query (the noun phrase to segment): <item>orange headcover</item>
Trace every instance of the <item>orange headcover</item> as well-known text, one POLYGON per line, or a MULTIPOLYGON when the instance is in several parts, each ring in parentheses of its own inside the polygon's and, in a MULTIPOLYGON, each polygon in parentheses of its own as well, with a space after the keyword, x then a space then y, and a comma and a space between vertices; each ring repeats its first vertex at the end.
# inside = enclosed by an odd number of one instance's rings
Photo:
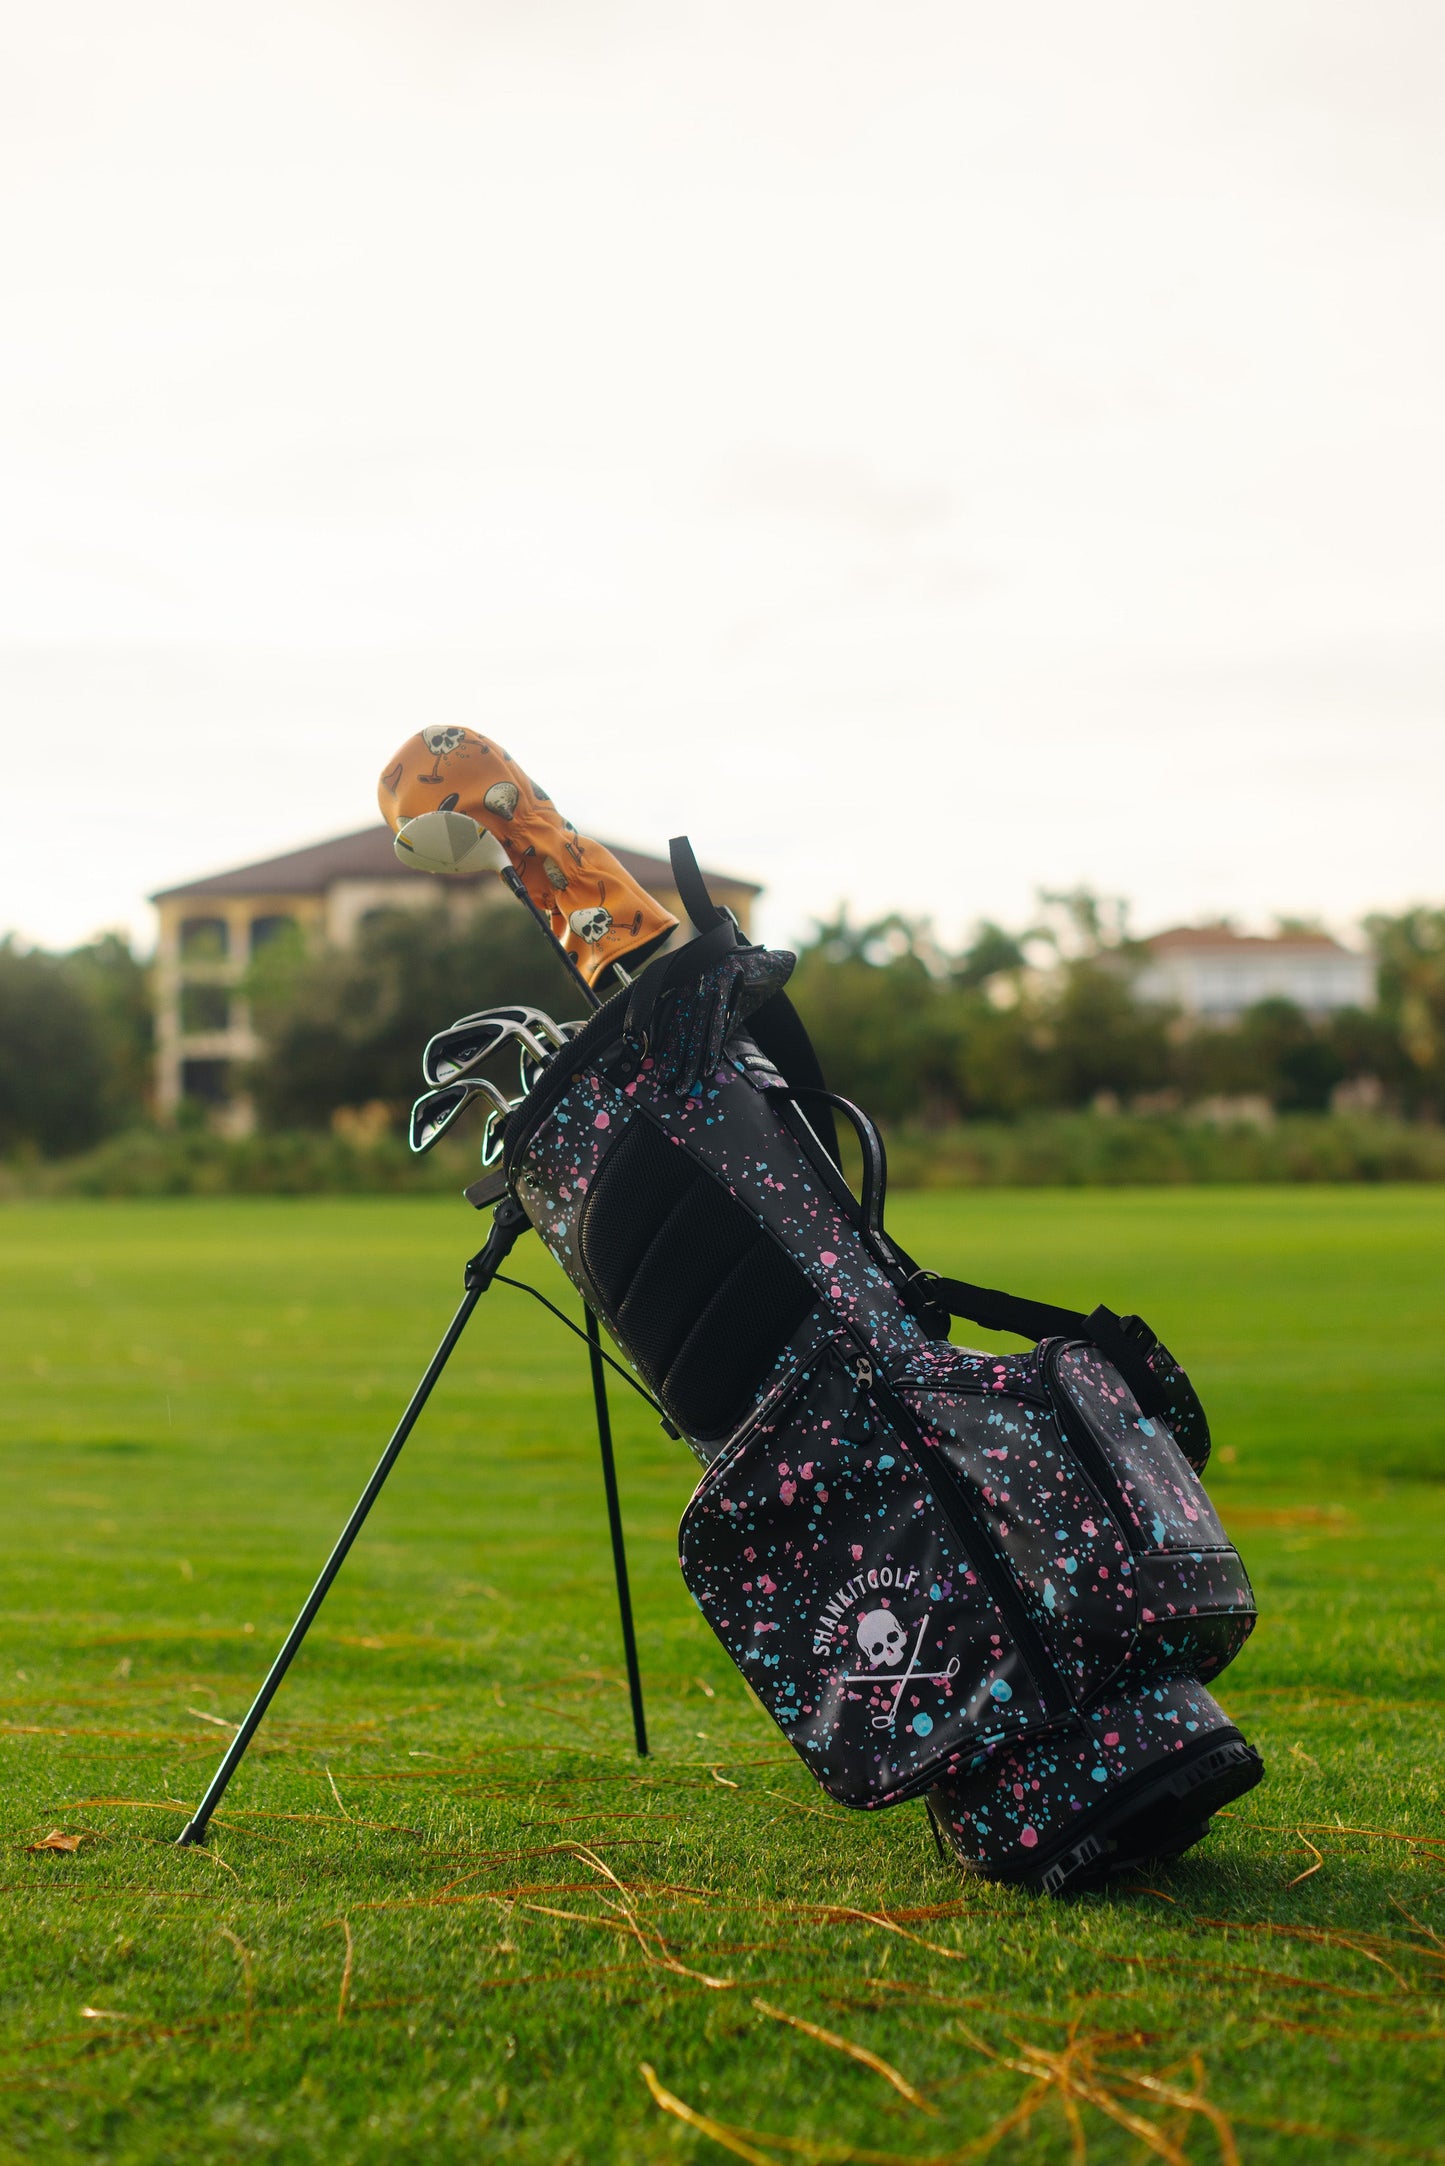
POLYGON ((615 963, 639 959, 656 947, 677 924, 603 846, 578 833, 547 796, 495 742, 459 725, 424 729, 408 739, 380 777, 378 796, 381 811, 394 831, 426 812, 455 810, 467 815, 496 839, 555 935, 591 986, 615 963))

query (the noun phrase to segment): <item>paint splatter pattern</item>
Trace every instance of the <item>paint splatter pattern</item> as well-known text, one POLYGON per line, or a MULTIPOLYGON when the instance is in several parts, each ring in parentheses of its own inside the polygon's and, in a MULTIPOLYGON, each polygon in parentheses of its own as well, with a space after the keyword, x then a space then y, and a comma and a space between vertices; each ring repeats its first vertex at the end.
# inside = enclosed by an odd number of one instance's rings
POLYGON ((1114 1694, 1027 1743, 1004 1742, 987 1748, 932 1795, 931 1802, 961 1859, 993 1874, 1008 1860, 1020 1874, 1076 1838, 1090 1816, 1142 1778, 1167 1773, 1169 1761, 1220 1734, 1236 1735, 1223 1710, 1196 1679, 1166 1675, 1127 1693, 1114 1694))
MULTIPOLYGON (((633 1123, 645 1122, 698 1166, 793 1260, 817 1296, 812 1314, 786 1345, 770 1347, 744 1417, 724 1439, 692 1440, 707 1468, 681 1525, 683 1575, 718 1636, 821 1783, 845 1803, 875 1807, 918 1792, 977 1754, 1047 1734, 1061 1768, 1093 1723, 1092 1709, 1115 1679, 1197 1667, 1210 1676, 1236 1653, 1255 1620, 1248 1580, 1196 1478, 1162 1420, 1146 1420, 1113 1366, 1092 1347, 1059 1341, 1001 1358, 930 1340, 791 1122, 755 1047, 734 1031, 722 1062, 703 1081, 669 1089, 667 1060, 602 1057, 580 1071, 508 1165, 517 1196, 564 1269, 628 1347, 583 1263, 579 1232, 600 1167, 633 1123)), ((1189 1437, 1196 1456, 1208 1446, 1202 1411, 1189 1437)), ((1187 1422, 1193 1395, 1185 1379, 1179 1397, 1187 1422)))
POLYGON ((981 1737, 1001 1737, 1045 1719, 1044 1700, 1012 1632, 934 1492, 915 1444, 875 1408, 839 1344, 823 1344, 769 1414, 714 1463, 684 1515, 680 1537, 683 1576, 709 1623, 826 1790, 848 1805, 879 1806, 914 1791, 981 1737))

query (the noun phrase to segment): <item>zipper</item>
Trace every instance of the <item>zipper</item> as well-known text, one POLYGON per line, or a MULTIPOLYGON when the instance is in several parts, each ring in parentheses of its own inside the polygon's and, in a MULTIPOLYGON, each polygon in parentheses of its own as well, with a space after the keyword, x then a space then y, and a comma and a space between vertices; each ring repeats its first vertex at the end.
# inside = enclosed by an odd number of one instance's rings
MULTIPOLYGON (((934 1393, 940 1396, 966 1396, 981 1399, 992 1399, 999 1396, 995 1383, 966 1376, 952 1377, 906 1371, 896 1379, 898 1388, 934 1393)), ((1044 1389, 1021 1380, 1009 1380, 1004 1395, 1046 1412, 1053 1412, 1053 1401, 1044 1389)))

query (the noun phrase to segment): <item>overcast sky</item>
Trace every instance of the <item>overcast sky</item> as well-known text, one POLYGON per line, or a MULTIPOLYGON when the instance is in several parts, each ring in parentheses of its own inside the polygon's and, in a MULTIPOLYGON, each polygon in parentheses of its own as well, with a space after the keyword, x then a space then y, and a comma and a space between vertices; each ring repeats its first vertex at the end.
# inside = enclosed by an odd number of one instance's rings
POLYGON ((993 0, 246 0, 5 0, 0 93, 0 681, 8 788, 0 924, 53 944, 120 922, 149 939, 148 890, 366 823, 385 759, 419 725, 461 721, 496 734, 584 829, 650 849, 686 828, 705 858, 768 884, 767 931, 786 938, 837 901, 931 913, 949 936, 980 914, 1020 919, 1041 883, 1130 894, 1140 928, 1207 915, 1317 912, 1342 927, 1364 908, 1444 896, 1445 133, 1440 126, 1445 17, 1435 0, 993 0))

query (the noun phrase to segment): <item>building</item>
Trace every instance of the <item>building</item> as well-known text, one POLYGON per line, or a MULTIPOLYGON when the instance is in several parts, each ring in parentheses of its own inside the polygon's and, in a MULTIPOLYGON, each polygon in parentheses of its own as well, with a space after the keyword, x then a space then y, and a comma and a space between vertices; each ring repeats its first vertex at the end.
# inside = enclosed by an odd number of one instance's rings
POLYGON ((1206 1023, 1236 1022, 1249 1007, 1268 999, 1286 999, 1317 1021, 1347 1007, 1370 1008, 1376 1001, 1376 967, 1371 957, 1351 951, 1326 933, 1288 933, 1273 937, 1243 935, 1225 923, 1168 930, 1144 942, 1149 959, 1134 983, 1139 999, 1173 1006, 1206 1023))
MULTIPOLYGON (((241 985, 250 964, 268 942, 295 929, 315 944, 349 945, 367 914, 382 909, 435 907, 440 894, 452 908, 518 907, 491 872, 439 881, 422 878, 396 859, 391 829, 381 823, 354 833, 161 892, 151 898, 160 916, 156 966, 156 1104, 161 1118, 171 1120, 184 1099, 205 1103, 220 1126, 241 1133, 249 1124, 249 1108, 232 1086, 236 1068, 255 1059, 261 1050, 241 985)), ((686 919, 666 860, 614 846, 613 853, 628 872, 669 911, 686 919)), ((731 908, 747 932, 758 886, 711 871, 706 875, 713 898, 731 908)))

